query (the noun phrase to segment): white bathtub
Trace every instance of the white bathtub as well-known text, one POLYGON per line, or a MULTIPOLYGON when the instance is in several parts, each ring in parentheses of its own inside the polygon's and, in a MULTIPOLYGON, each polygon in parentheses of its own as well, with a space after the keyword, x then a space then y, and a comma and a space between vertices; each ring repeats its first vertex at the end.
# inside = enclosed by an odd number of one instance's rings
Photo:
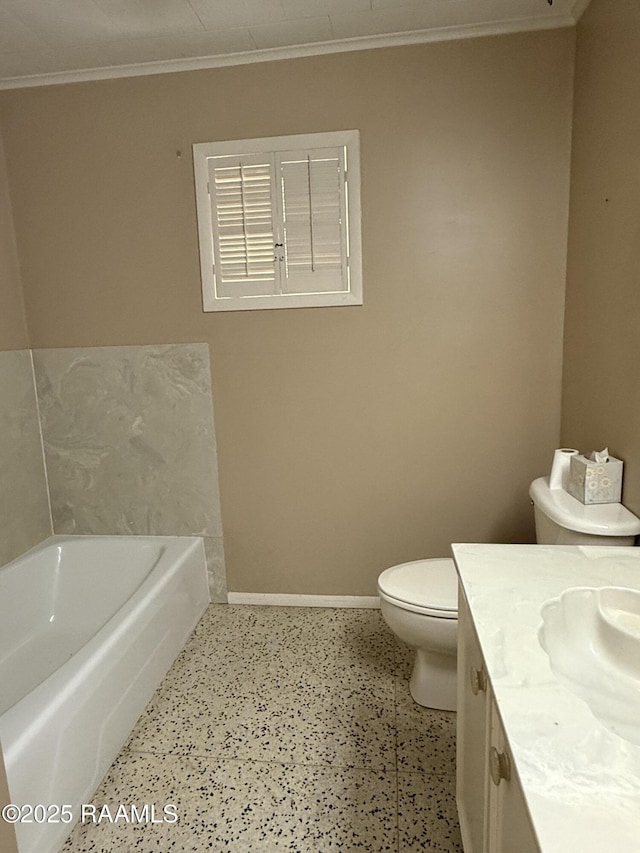
MULTIPOLYGON (((80 804, 88 802, 209 602, 203 543, 201 539, 188 537, 95 537, 55 537, 0 570, 0 734, 12 802, 17 804, 70 805, 77 820, 80 804)), ((16 823, 19 853, 52 853, 61 847, 73 823, 16 823)))

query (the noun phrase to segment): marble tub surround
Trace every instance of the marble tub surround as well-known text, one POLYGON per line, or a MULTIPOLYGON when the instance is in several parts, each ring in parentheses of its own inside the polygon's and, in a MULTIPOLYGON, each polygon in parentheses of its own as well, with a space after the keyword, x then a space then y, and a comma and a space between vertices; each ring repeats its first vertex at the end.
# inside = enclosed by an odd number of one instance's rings
POLYGON ((408 652, 392 637, 377 610, 229 606, 209 608, 147 709, 93 801, 97 804, 124 802, 176 802, 180 818, 179 825, 127 826, 123 824, 76 827, 63 853, 87 853, 99 850, 249 851, 294 850, 300 853, 334 850, 462 852, 455 805, 455 715, 418 708, 410 699, 406 675, 408 652))
POLYGON ((226 603, 228 599, 224 548, 223 537, 208 537, 203 537, 211 601, 215 603, 226 603))
POLYGON ((552 672, 549 661, 538 640, 542 604, 570 588, 616 586, 640 589, 640 549, 615 547, 492 545, 453 545, 453 551, 507 737, 542 853, 561 853, 570 848, 585 853, 599 853, 603 850, 640 851, 640 747, 613 734, 594 717, 586 703, 562 685, 552 672))
POLYGON ((35 388, 30 350, 0 352, 0 566, 12 560, 50 536, 52 532, 35 388))
POLYGON ((214 600, 226 600, 226 588, 208 344, 180 344, 170 345, 34 350, 34 363, 55 533, 91 535, 124 534, 147 535, 197 535, 207 537, 214 600))

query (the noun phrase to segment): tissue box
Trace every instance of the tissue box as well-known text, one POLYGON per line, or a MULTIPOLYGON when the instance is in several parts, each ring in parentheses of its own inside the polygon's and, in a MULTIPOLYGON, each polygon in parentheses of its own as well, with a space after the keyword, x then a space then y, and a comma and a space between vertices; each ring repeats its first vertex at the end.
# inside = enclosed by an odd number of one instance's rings
POLYGON ((610 456, 608 462, 595 462, 588 459, 583 455, 578 454, 570 457, 570 465, 568 491, 572 496, 585 504, 615 503, 620 501, 622 487, 623 461, 610 456))

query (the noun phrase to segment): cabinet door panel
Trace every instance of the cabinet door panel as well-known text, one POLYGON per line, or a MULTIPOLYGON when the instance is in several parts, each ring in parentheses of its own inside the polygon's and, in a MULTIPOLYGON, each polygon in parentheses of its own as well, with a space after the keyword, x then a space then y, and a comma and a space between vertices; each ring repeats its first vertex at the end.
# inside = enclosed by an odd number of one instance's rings
POLYGON ((465 853, 483 853, 485 829, 485 794, 487 739, 487 681, 480 649, 471 620, 467 603, 461 590, 459 597, 458 650, 457 767, 457 803, 465 853))
POLYGON ((487 853, 541 853, 530 820, 520 782, 512 760, 493 697, 489 695, 490 709, 490 734, 489 755, 487 779, 489 806, 489 812, 487 826, 487 853))

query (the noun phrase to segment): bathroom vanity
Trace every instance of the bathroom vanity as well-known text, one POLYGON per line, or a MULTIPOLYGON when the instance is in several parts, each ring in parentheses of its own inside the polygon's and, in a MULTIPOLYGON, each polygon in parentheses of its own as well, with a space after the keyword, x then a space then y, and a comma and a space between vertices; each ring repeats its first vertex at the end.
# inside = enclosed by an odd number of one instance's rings
POLYGON ((452 545, 459 577, 457 801, 465 853, 566 853, 567 849, 590 853, 614 850, 618 853, 640 853, 640 746, 616 734, 596 719, 586 702, 556 677, 538 637, 542 605, 571 588, 620 586, 640 591, 640 548, 522 545, 462 545, 452 545))

